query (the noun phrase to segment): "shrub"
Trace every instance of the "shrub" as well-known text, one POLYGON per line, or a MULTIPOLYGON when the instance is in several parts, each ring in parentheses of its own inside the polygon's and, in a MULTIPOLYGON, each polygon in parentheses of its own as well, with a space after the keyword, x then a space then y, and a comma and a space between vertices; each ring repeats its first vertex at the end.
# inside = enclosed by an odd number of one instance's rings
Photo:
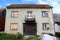
POLYGON ((60 37, 60 33, 58 32, 55 33, 56 37, 60 37))

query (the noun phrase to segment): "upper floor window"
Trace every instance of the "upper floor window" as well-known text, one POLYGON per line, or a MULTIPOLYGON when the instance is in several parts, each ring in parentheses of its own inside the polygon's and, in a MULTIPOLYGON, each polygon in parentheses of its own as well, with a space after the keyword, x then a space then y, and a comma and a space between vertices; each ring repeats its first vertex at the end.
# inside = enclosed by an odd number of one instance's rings
POLYGON ((18 24, 19 23, 11 23, 10 25, 10 29, 13 30, 17 30, 18 24))
POLYGON ((48 11, 42 11, 42 17, 48 17, 48 11))
POLYGON ((42 26, 43 30, 48 30, 49 28, 49 23, 42 23, 42 26))
POLYGON ((27 11, 27 13, 32 13, 32 11, 27 11))
POLYGON ((32 11, 27 11, 27 15, 28 17, 32 17, 32 11))
POLYGON ((18 18, 18 11, 12 11, 11 13, 11 17, 14 18, 18 18))

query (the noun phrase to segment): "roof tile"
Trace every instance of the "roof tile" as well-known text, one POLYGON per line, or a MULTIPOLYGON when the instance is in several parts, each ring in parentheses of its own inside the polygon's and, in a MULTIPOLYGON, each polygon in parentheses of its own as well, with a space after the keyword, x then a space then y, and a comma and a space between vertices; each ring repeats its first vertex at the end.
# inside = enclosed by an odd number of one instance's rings
POLYGON ((12 4, 6 7, 9 8, 51 8, 53 7, 47 4, 12 4))

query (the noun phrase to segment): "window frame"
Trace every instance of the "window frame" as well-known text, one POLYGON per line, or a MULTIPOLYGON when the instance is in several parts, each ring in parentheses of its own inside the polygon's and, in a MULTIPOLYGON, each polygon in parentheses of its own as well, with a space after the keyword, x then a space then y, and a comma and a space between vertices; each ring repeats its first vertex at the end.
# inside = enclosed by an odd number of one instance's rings
POLYGON ((16 30, 18 29, 18 23, 14 23, 10 23, 10 30, 16 30), (17 26, 17 28, 15 29, 13 28, 11 29, 11 25, 15 25, 16 24, 17 26))
POLYGON ((11 11, 11 18, 18 18, 19 14, 18 13, 20 12, 17 11, 11 11), (17 12, 17 15, 17 17, 13 16, 16 15, 16 14, 13 13, 16 12, 17 12))
POLYGON ((48 17, 48 11, 42 11, 42 17, 48 17), (47 13, 46 14, 46 12, 47 12, 47 13))
POLYGON ((27 13, 32 13, 32 11, 27 11, 27 13))
POLYGON ((32 11, 27 11, 27 17, 32 17, 32 11))
POLYGON ((42 29, 45 30, 49 30, 50 28, 49 29, 50 26, 49 23, 42 23, 42 29), (49 27, 47 27, 48 24, 49 26, 49 27))

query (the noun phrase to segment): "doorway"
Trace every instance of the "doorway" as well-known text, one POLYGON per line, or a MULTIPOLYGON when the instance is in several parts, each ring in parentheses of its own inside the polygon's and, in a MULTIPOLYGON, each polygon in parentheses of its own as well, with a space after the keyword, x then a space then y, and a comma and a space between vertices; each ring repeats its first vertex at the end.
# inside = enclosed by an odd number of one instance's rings
POLYGON ((36 35, 37 31, 36 23, 23 23, 23 34, 26 35, 36 35))

